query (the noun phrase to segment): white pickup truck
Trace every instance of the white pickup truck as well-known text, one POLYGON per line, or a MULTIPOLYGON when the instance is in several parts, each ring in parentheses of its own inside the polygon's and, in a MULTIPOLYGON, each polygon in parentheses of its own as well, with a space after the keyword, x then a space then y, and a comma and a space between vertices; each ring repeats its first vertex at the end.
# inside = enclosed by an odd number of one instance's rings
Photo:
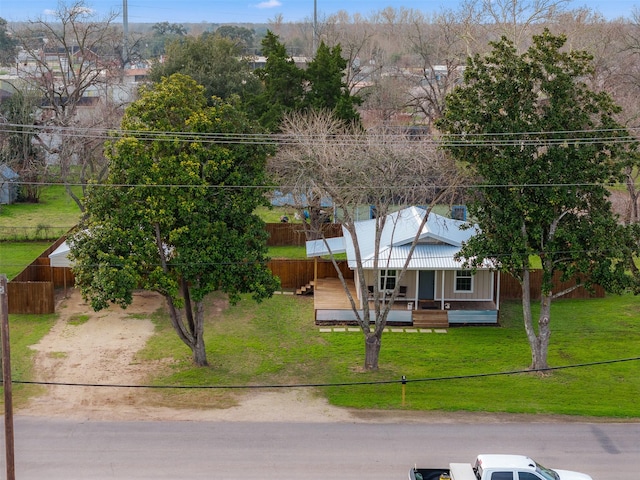
POLYGON ((522 455, 482 454, 477 457, 474 464, 464 463, 451 463, 448 468, 412 468, 409 473, 409 480, 593 480, 589 475, 577 472, 547 468, 526 456, 522 455))

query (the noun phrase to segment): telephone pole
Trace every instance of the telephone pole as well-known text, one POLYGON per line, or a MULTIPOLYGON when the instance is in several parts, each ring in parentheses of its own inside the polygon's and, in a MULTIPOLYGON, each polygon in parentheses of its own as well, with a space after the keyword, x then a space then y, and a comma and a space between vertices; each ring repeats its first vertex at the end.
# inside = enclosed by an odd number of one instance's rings
POLYGON ((123 18, 123 66, 129 63, 128 32, 128 0, 123 0, 123 8, 122 12, 123 18))
POLYGON ((14 430, 12 400, 12 384, 10 354, 9 339, 8 306, 7 278, 5 274, 0 274, 0 331, 2 351, 2 373, 4 396, 4 411, 6 474, 6 480, 15 480, 14 447, 14 430))
POLYGON ((315 56, 317 50, 318 42, 318 38, 317 15, 317 0, 314 0, 313 24, 313 36, 312 51, 312 55, 315 56))

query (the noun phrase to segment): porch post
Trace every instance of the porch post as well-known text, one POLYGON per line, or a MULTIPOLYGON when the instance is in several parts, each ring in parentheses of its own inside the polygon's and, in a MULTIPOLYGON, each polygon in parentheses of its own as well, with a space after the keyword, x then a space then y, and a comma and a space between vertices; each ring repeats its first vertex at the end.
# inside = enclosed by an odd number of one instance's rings
POLYGON ((440 309, 444 311, 444 304, 445 280, 445 270, 441 270, 441 304, 440 309))
POLYGON ((317 273, 318 265, 317 261, 318 257, 316 256, 314 256, 314 289, 317 288, 317 273))

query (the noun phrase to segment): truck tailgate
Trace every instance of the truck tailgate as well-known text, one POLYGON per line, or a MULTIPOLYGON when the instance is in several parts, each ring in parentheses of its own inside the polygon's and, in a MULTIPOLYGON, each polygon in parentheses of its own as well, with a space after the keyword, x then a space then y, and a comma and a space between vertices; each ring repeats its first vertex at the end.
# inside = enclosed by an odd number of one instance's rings
POLYGON ((477 480, 471 464, 467 463, 450 463, 450 472, 451 480, 477 480))

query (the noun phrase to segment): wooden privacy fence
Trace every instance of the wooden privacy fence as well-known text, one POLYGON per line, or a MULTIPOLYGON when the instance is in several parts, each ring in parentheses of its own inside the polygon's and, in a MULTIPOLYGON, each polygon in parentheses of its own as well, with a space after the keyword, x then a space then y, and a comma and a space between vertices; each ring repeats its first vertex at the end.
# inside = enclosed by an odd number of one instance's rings
MULTIPOLYGON (((500 279, 500 300, 507 300, 522 299, 522 294, 521 285, 517 279, 508 274, 502 273, 500 279)), ((606 295, 604 289, 598 285, 594 285, 591 292, 581 285, 560 298, 567 299, 602 298, 606 295)), ((535 270, 530 273, 530 292, 532 300, 541 298, 542 274, 542 270, 535 270)), ((562 272, 555 272, 553 280, 553 292, 559 292, 576 285, 576 278, 564 282, 561 281, 562 272)))
MULTIPOLYGON (((314 260, 303 260, 276 259, 269 261, 268 266, 274 275, 280 278, 282 289, 296 289, 307 284, 314 279, 314 271, 316 267, 314 260)), ((317 260, 318 278, 337 278, 338 276, 334 266, 330 260, 317 260)), ((349 269, 346 260, 338 262, 340 270, 345 278, 350 279, 354 279, 354 272, 349 269)))
POLYGON ((8 293, 8 307, 9 313, 33 314, 46 314, 55 312, 55 287, 71 287, 74 283, 73 274, 69 268, 51 268, 48 256, 66 240, 62 237, 46 250, 26 268, 8 283, 7 287, 8 293))
POLYGON ((28 314, 46 314, 55 312, 55 299, 53 282, 12 282, 7 283, 8 299, 8 312, 11 314, 17 313, 28 314))
MULTIPOLYGON (((306 241, 306 237, 303 224, 299 223, 268 223, 265 228, 269 234, 269 238, 267 242, 267 246, 304 246, 306 241)), ((323 224, 323 232, 326 238, 338 237, 342 235, 342 228, 340 224, 329 224, 323 224)))

